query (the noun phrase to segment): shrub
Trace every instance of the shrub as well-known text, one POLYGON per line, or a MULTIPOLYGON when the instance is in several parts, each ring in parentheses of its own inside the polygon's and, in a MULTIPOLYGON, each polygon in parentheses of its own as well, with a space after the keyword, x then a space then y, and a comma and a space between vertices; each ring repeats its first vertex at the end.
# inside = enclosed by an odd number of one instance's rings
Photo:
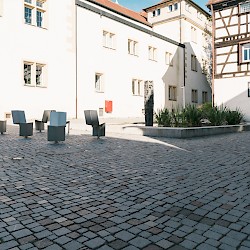
POLYGON ((236 109, 235 111, 231 111, 229 108, 221 106, 222 107, 212 107, 212 103, 207 103, 198 108, 194 105, 188 105, 184 108, 173 108, 171 111, 166 108, 159 110, 155 115, 156 120, 159 126, 170 127, 170 126, 177 127, 196 127, 202 125, 202 120, 206 120, 206 122, 213 126, 218 126, 226 124, 231 125, 235 125, 241 123, 244 117, 240 110, 236 109))
POLYGON ((155 115, 156 123, 157 121, 158 126, 169 127, 171 126, 171 114, 167 108, 166 108, 159 110, 155 115))
POLYGON ((191 127, 201 126, 202 113, 200 109, 199 109, 194 105, 187 105, 183 110, 184 115, 187 126, 193 126, 191 127))
POLYGON ((231 110, 227 108, 225 114, 225 120, 228 125, 233 125, 240 124, 243 120, 244 116, 243 115, 240 111, 239 109, 234 110, 236 111, 231 111, 231 110))
POLYGON ((207 117, 206 118, 210 121, 211 125, 215 126, 219 126, 225 124, 225 108, 221 107, 220 108, 218 107, 213 107, 212 109, 208 110, 208 112, 206 114, 207 117))

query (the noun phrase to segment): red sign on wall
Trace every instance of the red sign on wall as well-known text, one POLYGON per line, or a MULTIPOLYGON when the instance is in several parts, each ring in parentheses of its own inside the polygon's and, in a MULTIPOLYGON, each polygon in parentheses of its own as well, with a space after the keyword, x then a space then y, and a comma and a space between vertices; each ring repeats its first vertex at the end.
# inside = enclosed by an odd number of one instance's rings
POLYGON ((105 112, 107 113, 111 113, 112 111, 112 110, 113 106, 112 108, 113 104, 112 101, 108 100, 105 100, 105 112))

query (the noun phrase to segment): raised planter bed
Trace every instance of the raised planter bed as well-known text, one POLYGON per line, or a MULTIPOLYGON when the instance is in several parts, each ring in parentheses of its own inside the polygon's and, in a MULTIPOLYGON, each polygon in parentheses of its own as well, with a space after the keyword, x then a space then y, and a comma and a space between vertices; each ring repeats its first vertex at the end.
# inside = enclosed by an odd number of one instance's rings
POLYGON ((158 137, 179 138, 186 138, 199 137, 213 135, 228 133, 247 131, 250 131, 250 124, 242 124, 240 125, 234 125, 216 126, 194 127, 183 128, 175 127, 159 127, 137 126, 127 126, 123 127, 125 133, 136 134, 138 134, 146 136, 158 137))

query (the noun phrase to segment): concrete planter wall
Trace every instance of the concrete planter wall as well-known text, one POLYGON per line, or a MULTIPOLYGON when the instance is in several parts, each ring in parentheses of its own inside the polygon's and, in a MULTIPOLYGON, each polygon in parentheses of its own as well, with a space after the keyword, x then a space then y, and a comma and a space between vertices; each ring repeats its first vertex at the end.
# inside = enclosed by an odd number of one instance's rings
POLYGON ((140 134, 146 136, 158 137, 179 138, 186 138, 199 137, 213 135, 228 133, 247 131, 250 131, 250 124, 244 124, 240 125, 235 125, 217 126, 195 127, 184 128, 162 127, 158 127, 136 126, 130 126, 124 127, 122 128, 126 131, 123 132, 134 134, 140 134))

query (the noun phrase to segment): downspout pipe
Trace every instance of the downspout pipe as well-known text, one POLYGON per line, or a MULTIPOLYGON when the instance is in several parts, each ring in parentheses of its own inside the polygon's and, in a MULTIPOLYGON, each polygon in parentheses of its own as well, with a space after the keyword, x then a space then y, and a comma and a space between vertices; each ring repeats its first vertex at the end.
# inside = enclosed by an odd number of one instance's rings
MULTIPOLYGON (((186 66, 185 62, 186 64, 185 55, 186 54, 185 45, 183 48, 183 88, 182 86, 183 92, 183 108, 185 108, 185 94, 186 78, 186 66)), ((182 1, 180 1, 180 19, 179 23, 180 27, 180 43, 182 43, 182 19, 181 21, 182 17, 182 1)))
POLYGON ((77 44, 78 46, 77 31, 78 27, 77 26, 77 6, 75 2, 75 69, 76 67, 75 74, 75 117, 77 120, 78 116, 78 61, 77 44))

